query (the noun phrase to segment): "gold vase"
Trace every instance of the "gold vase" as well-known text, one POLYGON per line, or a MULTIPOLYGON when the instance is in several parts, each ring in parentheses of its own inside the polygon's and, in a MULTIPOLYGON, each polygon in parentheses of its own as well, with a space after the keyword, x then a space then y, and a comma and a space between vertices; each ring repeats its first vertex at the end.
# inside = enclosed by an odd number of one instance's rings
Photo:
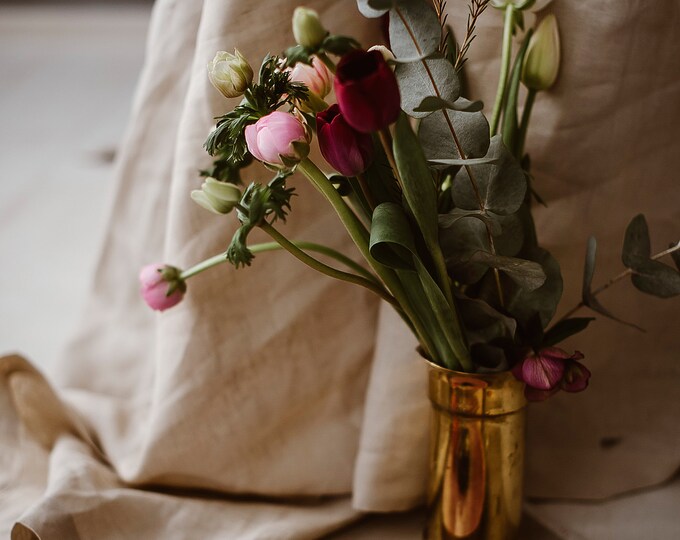
POLYGON ((424 539, 431 540, 473 539, 478 540, 510 540, 516 537, 522 513, 525 413, 526 401, 523 393, 524 385, 509 372, 485 374, 472 374, 452 371, 428 362, 429 378, 429 396, 431 403, 430 467, 428 485, 428 516, 424 539))

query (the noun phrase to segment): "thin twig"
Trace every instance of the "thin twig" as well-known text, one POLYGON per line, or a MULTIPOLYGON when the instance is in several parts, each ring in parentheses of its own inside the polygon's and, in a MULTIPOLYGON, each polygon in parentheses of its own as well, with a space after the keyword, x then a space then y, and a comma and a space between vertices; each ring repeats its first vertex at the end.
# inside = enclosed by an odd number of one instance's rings
POLYGON ((476 24, 478 19, 488 6, 490 0, 471 0, 470 4, 468 7, 468 14, 465 38, 458 50, 454 67, 458 71, 462 68, 467 59, 466 56, 471 44, 475 37, 476 24))

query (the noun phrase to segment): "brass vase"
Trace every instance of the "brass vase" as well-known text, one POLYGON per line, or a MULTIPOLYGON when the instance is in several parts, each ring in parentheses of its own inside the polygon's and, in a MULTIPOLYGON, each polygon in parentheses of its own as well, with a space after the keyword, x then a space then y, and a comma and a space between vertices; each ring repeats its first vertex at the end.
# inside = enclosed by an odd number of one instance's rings
POLYGON ((524 385, 509 372, 474 374, 452 371, 428 362, 429 378, 429 396, 431 403, 430 467, 428 485, 428 515, 424 538, 430 540, 472 539, 477 540, 510 540, 516 538, 522 513, 523 471, 525 440, 525 410, 524 385))

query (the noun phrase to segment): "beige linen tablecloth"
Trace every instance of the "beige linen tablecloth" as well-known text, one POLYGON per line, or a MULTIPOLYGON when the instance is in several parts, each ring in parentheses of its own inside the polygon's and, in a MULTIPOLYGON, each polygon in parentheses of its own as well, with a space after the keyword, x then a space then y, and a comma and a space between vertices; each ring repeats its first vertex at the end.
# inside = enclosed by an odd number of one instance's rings
MULTIPOLYGON (((276 52, 292 41, 288 25, 295 2, 288 0, 159 0, 154 8, 145 66, 118 162, 118 183, 107 234, 81 327, 48 383, 27 361, 14 355, 0 359, 0 532, 13 528, 13 539, 234 538, 317 538, 357 518, 362 511, 403 510, 422 503, 426 469, 427 411, 424 368, 414 352, 414 342, 396 316, 364 291, 316 275, 283 252, 259 255, 250 269, 237 271, 225 265, 191 280, 186 301, 164 314, 151 313, 138 296, 136 276, 141 265, 158 260, 184 267, 224 249, 235 226, 234 218, 215 217, 194 204, 187 195, 201 183, 196 171, 210 162, 201 146, 214 121, 229 106, 208 82, 204 67, 216 51, 239 47, 254 65, 268 50, 276 52)), ((584 245, 591 231, 601 245, 596 284, 621 269, 618 257, 624 226, 637 211, 646 213, 658 250, 680 235, 680 149, 675 134, 680 115, 680 44, 673 32, 680 23, 680 4, 669 0, 645 3, 628 0, 555 0, 554 9, 561 23, 564 62, 556 91, 539 97, 529 142, 537 188, 550 207, 535 210, 542 241, 562 262, 566 285, 562 312, 578 300, 584 245)), ((566 345, 584 351, 593 375, 591 388, 581 395, 562 395, 530 409, 528 495, 544 497, 596 498, 660 483, 680 466, 678 300, 665 302, 633 292, 627 283, 602 296, 611 309, 648 329, 644 334, 603 319, 566 345)), ((286 232, 297 239, 321 241, 351 252, 351 242, 315 191, 300 177, 293 181, 298 193, 286 232)), ((468 68, 472 96, 491 102, 496 82, 501 16, 491 10, 481 21, 468 68)), ((376 27, 357 14, 354 1, 310 1, 333 32, 354 34, 367 46, 379 40, 376 27)), ((449 7, 455 28, 464 26, 465 2, 450 0, 449 7)), ((248 179, 266 179, 262 170, 253 168, 248 179)))

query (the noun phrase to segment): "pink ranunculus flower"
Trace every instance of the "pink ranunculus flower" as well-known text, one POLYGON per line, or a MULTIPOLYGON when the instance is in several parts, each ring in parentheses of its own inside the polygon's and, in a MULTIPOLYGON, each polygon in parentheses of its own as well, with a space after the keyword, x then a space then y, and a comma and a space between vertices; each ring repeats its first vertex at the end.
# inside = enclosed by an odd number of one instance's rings
POLYGON ((155 263, 144 266, 141 270, 139 276, 141 294, 148 306, 155 310, 163 311, 178 304, 182 299, 186 290, 186 282, 180 277, 181 271, 177 268, 160 263, 155 263))
POLYGON ((572 392, 582 391, 587 387, 590 371, 577 361, 585 357, 578 351, 571 355, 556 347, 546 347, 535 353, 528 354, 522 361, 517 364, 513 370, 515 377, 526 384, 525 395, 529 401, 540 401, 549 397, 561 389, 572 392))
POLYGON ((245 129, 245 136, 249 152, 257 159, 278 168, 288 168, 305 158, 309 152, 310 134, 300 119, 292 114, 279 111, 275 111, 260 119, 254 124, 248 125, 245 129))
POLYGON ((308 99, 300 104, 301 110, 317 112, 324 110, 328 106, 324 99, 331 92, 333 81, 333 75, 327 67, 317 56, 313 56, 311 65, 305 64, 299 61, 294 67, 286 69, 290 75, 290 80, 303 83, 306 85, 309 90, 308 99))

